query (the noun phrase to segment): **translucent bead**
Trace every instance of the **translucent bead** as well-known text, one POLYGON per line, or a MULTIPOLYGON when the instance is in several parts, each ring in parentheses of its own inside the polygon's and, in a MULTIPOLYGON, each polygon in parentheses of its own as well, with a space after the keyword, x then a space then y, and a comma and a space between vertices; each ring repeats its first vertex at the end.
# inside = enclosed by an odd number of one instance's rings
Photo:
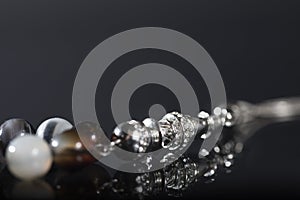
POLYGON ((202 129, 202 124, 200 124, 199 120, 188 115, 183 115, 185 116, 181 117, 181 122, 184 134, 184 139, 185 143, 189 142, 193 136, 194 137, 197 133, 198 129, 202 129))
POLYGON ((162 146, 163 148, 167 148, 170 150, 174 150, 178 148, 183 142, 183 136, 184 138, 182 123, 181 125, 180 119, 182 116, 181 114, 176 112, 166 114, 159 122, 158 121, 159 125, 160 131, 162 135, 162 146))
POLYGON ((151 118, 145 118, 142 123, 144 124, 144 126, 148 128, 150 132, 151 138, 151 150, 156 150, 160 148, 161 148, 161 143, 162 139, 161 134, 159 130, 159 126, 157 121, 155 119, 151 118))
POLYGON ((55 117, 57 118, 51 118, 46 120, 40 124, 36 132, 36 135, 40 137, 45 139, 48 143, 51 141, 52 137, 56 136, 56 135, 60 134, 65 131, 70 129, 73 127, 71 123, 64 119, 55 117))
POLYGON ((52 156, 51 151, 47 143, 42 139, 38 137, 31 135, 24 135, 24 136, 16 138, 10 142, 6 150, 6 155, 7 165, 9 170, 12 174, 18 178, 25 180, 29 180, 41 177, 47 173, 51 167, 52 163, 52 156))
POLYGON ((76 125, 76 127, 78 134, 80 134, 80 138, 82 142, 89 151, 92 151, 102 156, 106 156, 110 154, 113 150, 113 146, 110 141, 106 136, 100 125, 92 122, 82 122, 76 125))
POLYGON ((115 143, 116 145, 125 150, 138 153, 146 152, 146 151, 149 146, 151 141, 151 137, 148 129, 140 123, 134 120, 131 120, 131 121, 123 123, 119 125, 114 129, 111 141, 115 143))
POLYGON ((32 134, 33 133, 33 129, 31 125, 26 121, 22 119, 12 119, 5 121, 0 127, 0 146, 4 147, 3 148, 4 151, 5 149, 11 140, 20 135, 28 134, 32 134))
POLYGON ((82 142, 78 134, 77 130, 74 128, 66 131, 53 137, 50 144, 52 149, 54 153, 54 163, 59 166, 65 168, 72 169, 70 168, 75 169, 83 167, 94 162, 95 162, 95 158, 91 155, 82 142))

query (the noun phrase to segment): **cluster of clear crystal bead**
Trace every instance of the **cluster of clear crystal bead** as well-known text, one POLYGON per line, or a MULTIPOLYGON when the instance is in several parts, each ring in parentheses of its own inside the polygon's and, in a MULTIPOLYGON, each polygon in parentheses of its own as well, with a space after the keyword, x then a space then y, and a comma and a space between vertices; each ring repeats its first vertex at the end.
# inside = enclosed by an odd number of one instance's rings
POLYGON ((173 112, 167 114, 158 122, 160 131, 162 136, 162 146, 163 148, 167 148, 170 150, 174 150, 185 145, 185 144, 189 142, 192 137, 196 135, 198 127, 197 126, 197 119, 193 119, 189 116, 187 115, 183 115, 177 112, 173 112))
MULTIPOLYGON (((223 169, 227 173, 231 171, 230 168, 231 168, 238 153, 242 152, 242 147, 243 143, 241 143, 240 137, 242 133, 238 132, 233 132, 233 134, 226 134, 222 136, 211 152, 210 152, 203 158, 195 162, 191 158, 184 156, 177 159, 169 165, 162 169, 157 171, 140 174, 139 173, 135 179, 136 185, 133 186, 136 188, 135 192, 140 196, 146 196, 156 194, 158 194, 163 191, 172 196, 180 196, 182 192, 188 188, 192 184, 197 181, 203 181, 204 183, 208 183, 214 180, 216 177, 217 170, 223 169)), ((133 190, 128 191, 131 195, 133 190)))
POLYGON ((155 150, 159 148, 165 148, 172 151, 186 146, 196 134, 201 133, 201 138, 205 139, 210 136, 211 130, 221 126, 231 126, 233 122, 232 113, 225 109, 218 107, 214 109, 212 116, 202 110, 198 115, 198 117, 193 117, 176 112, 168 113, 158 121, 151 118, 147 118, 141 123, 134 120, 122 123, 113 130, 112 143, 126 150, 141 153, 155 150))

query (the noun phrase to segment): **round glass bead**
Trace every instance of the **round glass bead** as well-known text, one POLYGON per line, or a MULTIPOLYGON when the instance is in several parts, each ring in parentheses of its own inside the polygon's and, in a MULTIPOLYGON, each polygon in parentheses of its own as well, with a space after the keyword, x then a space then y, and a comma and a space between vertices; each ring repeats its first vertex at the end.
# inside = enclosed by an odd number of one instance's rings
POLYGON ((3 148, 3 150, 5 150, 10 141, 16 137, 20 135, 28 134, 32 134, 33 133, 33 129, 31 125, 26 121, 23 119, 12 119, 5 121, 0 127, 0 146, 4 147, 3 148))
POLYGON ((130 120, 132 121, 122 123, 119 125, 114 129, 111 141, 115 143, 116 145, 125 150, 133 152, 140 153, 146 152, 146 151, 149 146, 151 141, 151 137, 148 129, 140 123, 134 120, 130 120))
POLYGON ((45 139, 48 143, 50 143, 52 138, 53 137, 63 132, 72 128, 73 127, 71 123, 64 119, 55 117, 57 118, 51 118, 46 120, 40 124, 36 132, 36 135, 40 137, 45 139))

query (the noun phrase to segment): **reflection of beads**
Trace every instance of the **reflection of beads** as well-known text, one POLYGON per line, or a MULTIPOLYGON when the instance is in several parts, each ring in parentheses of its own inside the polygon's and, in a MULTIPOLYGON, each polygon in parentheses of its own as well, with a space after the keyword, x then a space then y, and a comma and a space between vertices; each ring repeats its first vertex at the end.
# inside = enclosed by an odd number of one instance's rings
POLYGON ((199 178, 207 170, 207 166, 204 164, 195 162, 191 159, 187 157, 183 156, 166 167, 162 169, 157 171, 140 174, 129 174, 121 172, 116 173, 114 177, 114 181, 112 184, 112 190, 117 193, 123 196, 129 197, 138 196, 143 196, 156 195, 162 192, 165 192, 169 195, 175 196, 180 195, 181 192, 185 190, 199 178))
POLYGON ((236 155, 242 150, 236 147, 240 145, 238 141, 240 132, 230 132, 230 134, 225 137, 223 136, 213 150, 204 158, 203 157, 195 163, 191 158, 183 156, 164 168, 157 171, 134 175, 130 174, 130 179, 126 173, 117 174, 112 185, 112 190, 122 195, 138 196, 143 196, 156 195, 162 192, 164 192, 172 196, 178 196, 195 182, 202 179, 203 183, 214 179, 214 176, 219 168, 223 168, 226 172, 230 172, 230 168, 236 155))

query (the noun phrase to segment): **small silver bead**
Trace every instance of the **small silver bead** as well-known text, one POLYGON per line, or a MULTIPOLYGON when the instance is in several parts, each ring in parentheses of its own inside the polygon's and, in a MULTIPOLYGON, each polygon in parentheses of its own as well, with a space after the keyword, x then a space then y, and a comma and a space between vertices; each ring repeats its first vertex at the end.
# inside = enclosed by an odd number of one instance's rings
POLYGON ((236 117, 234 115, 233 111, 230 109, 226 109, 227 113, 226 111, 225 121, 224 125, 227 127, 231 127, 235 125, 236 123, 236 117))
POLYGON ((230 127, 234 125, 235 123, 235 119, 233 115, 233 111, 231 109, 227 108, 216 107, 214 110, 214 114, 215 118, 214 122, 216 125, 217 126, 221 126, 230 127))
POLYGON ((201 123, 202 127, 201 129, 198 129, 199 134, 202 136, 199 136, 203 139, 207 139, 211 134, 211 132, 209 130, 209 125, 211 118, 209 114, 205 111, 200 111, 197 116, 199 119, 200 120, 199 123, 200 125, 201 123))
POLYGON ((208 113, 204 111, 200 111, 197 116, 199 117, 197 118, 204 120, 208 119, 209 115, 210 117, 209 113, 208 113))
POLYGON ((213 130, 218 128, 224 125, 225 121, 226 109, 224 109, 220 107, 216 107, 215 109, 214 107, 213 113, 208 120, 208 122, 209 128, 213 130))

